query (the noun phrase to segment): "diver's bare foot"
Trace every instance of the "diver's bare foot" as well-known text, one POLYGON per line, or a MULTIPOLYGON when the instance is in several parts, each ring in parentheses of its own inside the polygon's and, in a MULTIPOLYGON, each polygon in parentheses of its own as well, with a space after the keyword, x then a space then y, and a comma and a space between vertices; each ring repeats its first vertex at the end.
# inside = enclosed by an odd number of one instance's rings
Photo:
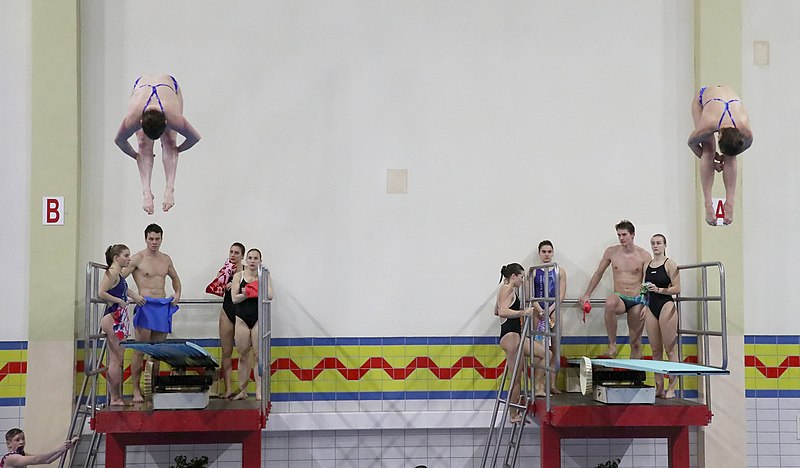
POLYGON ((134 403, 143 403, 144 399, 141 393, 141 390, 134 389, 132 401, 134 403))
POLYGON ((676 397, 675 390, 668 390, 662 397, 662 398, 667 399, 672 399, 676 397))
POLYGON ((554 394, 559 394, 563 393, 554 385, 551 385, 551 393, 554 394))
POLYGON ((509 418, 509 419, 512 424, 514 424, 518 423, 522 421, 522 418, 518 411, 512 411, 509 418))
POLYGON ((109 406, 129 406, 130 404, 126 402, 121 398, 117 399, 111 399, 109 403, 109 406))
POLYGON ((714 207, 712 203, 705 203, 705 220, 707 224, 714 227, 717 223, 716 213, 714 207))
POLYGON ((609 346, 606 351, 602 356, 605 356, 612 359, 615 358, 618 352, 618 349, 616 344, 612 344, 614 345, 609 345, 609 346))
POLYGON ((248 397, 247 392, 243 390, 234 397, 233 396, 232 400, 246 400, 248 397))
POLYGON ((152 215, 154 212, 154 197, 152 192, 143 192, 143 206, 142 204, 143 209, 147 214, 152 215))
POLYGON ((723 206, 724 215, 723 222, 724 225, 728 225, 732 224, 734 207, 732 202, 726 201, 723 206))
POLYGON ((175 204, 174 197, 174 190, 168 188, 165 192, 162 207, 163 211, 166 212, 170 210, 175 204))

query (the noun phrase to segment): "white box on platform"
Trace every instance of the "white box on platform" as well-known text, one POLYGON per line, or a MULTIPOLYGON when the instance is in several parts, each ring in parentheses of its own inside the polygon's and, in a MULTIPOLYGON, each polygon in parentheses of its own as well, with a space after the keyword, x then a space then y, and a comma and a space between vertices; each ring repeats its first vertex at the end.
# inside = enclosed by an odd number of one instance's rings
POLYGON ((204 392, 181 392, 159 393, 153 393, 153 408, 156 410, 171 409, 203 409, 207 407, 209 403, 209 397, 208 390, 204 392))
POLYGON ((611 385, 596 385, 594 391, 594 400, 609 404, 655 404, 655 388, 651 386, 612 385, 611 385))

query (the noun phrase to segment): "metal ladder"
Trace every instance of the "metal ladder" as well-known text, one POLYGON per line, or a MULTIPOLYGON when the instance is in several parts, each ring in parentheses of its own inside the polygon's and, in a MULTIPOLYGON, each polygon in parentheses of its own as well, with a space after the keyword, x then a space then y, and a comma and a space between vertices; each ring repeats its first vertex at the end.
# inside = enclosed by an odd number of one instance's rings
MULTIPOLYGON (((525 424, 530 424, 528 417, 530 405, 533 400, 532 390, 533 386, 531 377, 523 378, 520 389, 520 402, 510 402, 511 386, 503 399, 503 390, 511 373, 511 383, 519 379, 519 366, 513 366, 512 370, 507 364, 500 383, 481 463, 482 468, 489 466, 495 467, 497 462, 511 408, 517 409, 521 418, 519 422, 512 423, 511 431, 502 466, 511 468, 515 465, 525 424), (487 465, 490 450, 492 454, 491 464, 487 465), (498 418, 500 420, 499 429, 497 426, 498 418), (498 433, 495 439, 495 429, 498 433)), ((516 353, 516 362, 520 362, 524 355, 525 338, 531 337, 531 317, 527 316, 523 325, 524 334, 516 353)), ((523 370, 531 369, 531 359, 528 355, 523 365, 523 370)))
MULTIPOLYGON (((96 296, 100 279, 100 272, 106 269, 105 265, 89 262, 86 271, 85 314, 84 375, 80 390, 76 396, 75 405, 67 438, 80 437, 84 435, 84 429, 88 418, 92 428, 97 406, 97 392, 99 375, 107 370, 103 365, 103 360, 106 354, 107 342, 99 324, 104 302, 96 296), (99 330, 92 335, 91 330, 99 330)), ((86 468, 95 467, 99 448, 103 434, 92 431, 92 436, 88 452, 82 466, 86 468)), ((61 456, 58 467, 63 468, 73 466, 76 458, 76 450, 70 450, 61 456)))
POLYGON ((535 338, 542 338, 546 353, 542 365, 545 371, 545 404, 549 411, 550 405, 551 372, 557 372, 560 359, 556 359, 555 368, 551 366, 548 357, 551 341, 554 346, 554 353, 560 358, 560 314, 561 310, 560 287, 560 269, 556 263, 531 266, 521 289, 523 308, 529 307, 535 302, 545 303, 545 310, 554 302, 555 306, 554 315, 555 325, 552 331, 547 326, 545 331, 534 330, 532 317, 526 317, 522 326, 523 333, 516 354, 515 362, 521 362, 526 341, 530 343, 531 352, 525 361, 523 367, 525 374, 521 384, 520 402, 510 402, 510 387, 505 399, 502 394, 510 373, 512 383, 518 379, 519 365, 510 370, 507 364, 500 383, 482 459, 481 468, 496 467, 510 408, 520 410, 521 420, 511 425, 511 432, 502 465, 503 468, 511 468, 515 466, 525 425, 533 422, 527 418, 534 400, 533 391, 536 381, 533 363, 534 343, 535 338), (533 285, 536 271, 540 269, 545 272, 543 280, 543 297, 535 297, 533 285), (549 295, 549 269, 555 270, 555 298, 549 295), (487 465, 490 450, 492 454, 491 462, 487 465), (497 426, 498 418, 500 420, 499 431, 497 426))

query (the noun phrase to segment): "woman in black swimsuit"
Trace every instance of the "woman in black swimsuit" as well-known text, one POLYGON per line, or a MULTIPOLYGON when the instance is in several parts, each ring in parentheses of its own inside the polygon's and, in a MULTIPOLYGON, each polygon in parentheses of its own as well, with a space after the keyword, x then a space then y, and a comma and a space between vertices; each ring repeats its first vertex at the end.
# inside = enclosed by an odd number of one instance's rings
MULTIPOLYGON (((234 344, 234 333, 236 320, 235 311, 235 306, 232 301, 231 296, 231 288, 233 276, 225 287, 222 307, 219 313, 219 331, 221 351, 222 355, 221 357, 223 376, 225 387, 224 399, 232 396, 234 390, 231 379, 232 371, 232 352, 234 344)), ((241 272, 243 269, 242 261, 245 253, 245 248, 243 244, 237 242, 231 245, 229 252, 229 261, 235 265, 235 273, 241 272)))
MULTIPOLYGON (((661 234, 655 234, 651 239, 651 247, 654 258, 648 263, 643 266, 645 273, 645 283, 649 291, 648 300, 649 304, 645 308, 647 333, 654 360, 662 360, 665 352, 670 361, 678 362, 677 333, 677 314, 672 295, 680 293, 680 276, 677 266, 674 261, 666 257, 665 252, 667 242, 665 236, 661 234)), ((669 386, 665 393, 664 388, 664 377, 660 374, 655 374, 656 396, 662 398, 669 399, 675 397, 676 378, 670 379, 669 386)))
MULTIPOLYGON (((258 297, 248 297, 246 293, 246 286, 252 283, 258 284, 258 270, 261 264, 261 252, 257 249, 250 249, 246 256, 246 268, 235 275, 232 281, 231 294, 232 301, 235 306, 236 315, 235 332, 235 343, 239 358, 238 374, 239 386, 239 392, 233 399, 247 399, 247 386, 251 370, 255 367, 258 357, 259 330, 258 323, 258 297), (256 360, 251 363, 251 359, 256 360)), ((256 368, 256 399, 261 400, 261 387, 256 368)), ((271 278, 268 278, 267 299, 272 300, 273 294, 271 278)))
MULTIPOLYGON (((512 370, 521 339, 522 326, 525 316, 530 316, 534 314, 534 307, 522 309, 521 302, 515 291, 523 285, 525 273, 524 267, 517 263, 512 263, 501 268, 501 286, 498 290, 494 314, 503 319, 500 336, 500 345, 506 354, 506 368, 512 370)), ((545 396, 544 385, 544 371, 541 367, 541 361, 546 355, 546 351, 540 343, 534 341, 534 361, 537 386, 536 391, 536 396, 545 396)), ((520 362, 516 381, 511 383, 508 401, 514 403, 519 402, 520 388, 520 378, 523 374, 523 362, 520 362)), ((521 417, 516 409, 512 408, 510 412, 510 418, 512 422, 519 422, 521 417)), ((526 338, 524 350, 526 356, 530 356, 530 340, 526 338)))

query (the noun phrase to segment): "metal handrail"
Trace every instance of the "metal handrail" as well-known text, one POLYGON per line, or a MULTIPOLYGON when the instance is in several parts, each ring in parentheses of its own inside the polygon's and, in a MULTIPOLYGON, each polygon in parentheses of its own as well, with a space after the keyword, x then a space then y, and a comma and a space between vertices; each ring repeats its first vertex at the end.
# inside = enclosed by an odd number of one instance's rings
POLYGON ((259 293, 258 300, 259 347, 257 367, 261 381, 261 387, 262 393, 260 403, 260 407, 262 418, 262 428, 265 424, 265 419, 268 415, 271 391, 270 384, 270 378, 271 348, 270 343, 272 335, 272 324, 271 301, 268 297, 270 274, 268 268, 262 265, 258 270, 259 293))
MULTIPOLYGON (((693 297, 683 297, 676 294, 676 310, 678 318, 678 343, 681 344, 683 335, 693 335, 698 337, 698 352, 698 363, 711 367, 727 370, 728 362, 727 329, 726 294, 725 274, 722 262, 707 262, 678 266, 678 271, 700 269, 701 275, 701 296, 693 297), (682 328, 681 302, 701 302, 700 321, 701 328, 697 329, 682 328), (721 340, 722 363, 718 366, 710 365, 711 357, 709 336, 720 336, 721 340), (720 331, 710 330, 709 321, 709 302, 720 302, 720 331), (711 296, 708 292, 708 268, 714 268, 718 269, 719 295, 711 296)), ((705 393, 705 403, 710 409, 711 405, 711 379, 704 375, 705 393)), ((680 391, 682 398, 684 393, 684 386, 683 377, 680 377, 680 391)), ((679 362, 683 360, 682 346, 678 346, 678 354, 679 362)))

